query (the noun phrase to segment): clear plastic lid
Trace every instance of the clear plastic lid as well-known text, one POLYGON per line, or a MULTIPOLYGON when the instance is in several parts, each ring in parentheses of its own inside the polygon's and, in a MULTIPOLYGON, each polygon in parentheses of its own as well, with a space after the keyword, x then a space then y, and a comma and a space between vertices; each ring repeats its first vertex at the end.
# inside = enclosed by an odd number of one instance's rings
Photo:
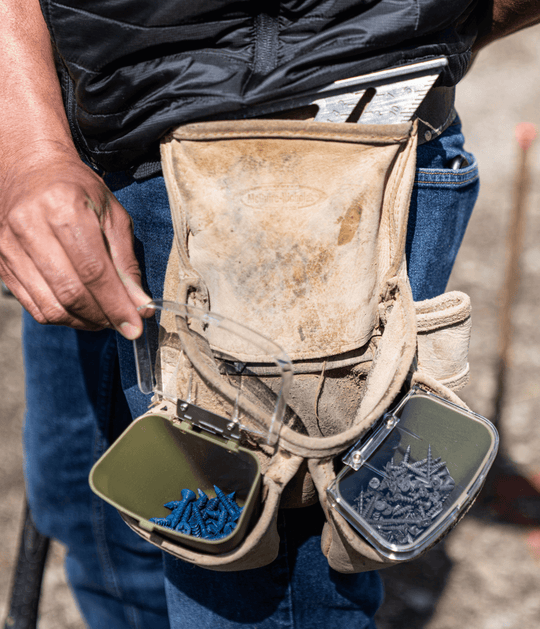
MULTIPOLYGON (((139 387, 144 394, 154 393, 158 400, 168 400, 176 404, 179 411, 195 412, 202 423, 223 423, 219 430, 233 436, 243 430, 263 437, 268 445, 275 445, 278 440, 293 374, 292 363, 280 346, 250 328, 215 313, 184 304, 161 300, 155 300, 139 310, 155 310, 154 315, 144 319, 144 333, 133 342, 139 387), (252 370, 254 366, 244 363, 231 353, 227 354, 215 350, 212 343, 227 337, 229 347, 238 347, 238 355, 252 354, 264 352, 277 368, 270 384, 261 382, 252 370), (220 398, 222 407, 227 409, 227 416, 221 417, 205 409, 203 404, 197 407, 197 387, 201 382, 220 398)), ((183 418, 191 420, 192 416, 184 414, 183 418)))
POLYGON ((479 491, 497 452, 498 436, 494 427, 487 419, 415 387, 393 412, 386 414, 367 438, 358 443, 343 459, 346 465, 328 490, 330 502, 382 555, 394 559, 410 559, 434 543, 459 520, 479 491))

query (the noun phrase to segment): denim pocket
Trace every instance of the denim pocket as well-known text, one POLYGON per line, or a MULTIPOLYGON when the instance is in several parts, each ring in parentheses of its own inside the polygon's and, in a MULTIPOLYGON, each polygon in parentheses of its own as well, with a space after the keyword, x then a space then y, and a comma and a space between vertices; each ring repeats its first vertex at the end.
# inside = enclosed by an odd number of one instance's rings
MULTIPOLYGON (((440 163, 444 158, 444 163, 449 164, 461 153, 469 163, 464 168, 454 169, 448 167, 418 168, 413 189, 409 214, 406 248, 408 271, 414 299, 418 301, 434 297, 444 292, 479 191, 478 167, 474 156, 463 149, 463 136, 454 129, 445 146, 445 138, 440 136, 438 150, 434 152, 434 147, 427 147, 427 153, 434 163, 440 163)), ((426 164, 425 153, 420 160, 421 146, 419 152, 419 163, 426 164)))

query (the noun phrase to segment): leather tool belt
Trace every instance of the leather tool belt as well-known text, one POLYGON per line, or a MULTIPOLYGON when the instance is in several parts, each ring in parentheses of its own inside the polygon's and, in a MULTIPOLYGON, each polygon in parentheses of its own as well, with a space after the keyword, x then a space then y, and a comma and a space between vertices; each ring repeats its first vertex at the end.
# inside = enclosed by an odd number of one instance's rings
MULTIPOLYGON (((194 123, 177 128, 162 144, 162 165, 170 200, 175 236, 166 276, 164 299, 212 311, 248 325, 282 346, 293 361, 295 374, 285 421, 275 449, 251 438, 249 445, 260 461, 263 474, 262 505, 256 521, 238 546, 223 554, 209 554, 177 543, 153 530, 152 534, 130 517, 123 517, 136 532, 174 556, 209 569, 227 571, 254 568, 268 564, 277 556, 279 541, 276 524, 278 508, 297 508, 319 500, 326 515, 321 548, 332 568, 345 573, 381 568, 394 563, 361 538, 341 515, 329 507, 326 490, 336 477, 335 459, 353 445, 391 405, 407 380, 464 407, 454 392, 466 383, 468 375, 467 357, 470 329, 470 306, 468 296, 457 291, 414 304, 405 263, 405 238, 408 212, 415 171, 418 122, 390 125, 328 124, 302 120, 250 120, 194 123)), ((226 377, 202 366, 216 354, 230 356, 248 366, 242 379, 247 389, 256 381, 268 391, 275 391, 276 369, 263 354, 237 344, 219 330, 207 337, 211 351, 194 348, 187 361, 173 350, 159 367, 168 378, 174 373, 177 398, 187 399, 219 416, 231 414, 231 398, 225 385, 226 377)), ((166 339, 174 337, 174 318, 161 317, 166 339)))

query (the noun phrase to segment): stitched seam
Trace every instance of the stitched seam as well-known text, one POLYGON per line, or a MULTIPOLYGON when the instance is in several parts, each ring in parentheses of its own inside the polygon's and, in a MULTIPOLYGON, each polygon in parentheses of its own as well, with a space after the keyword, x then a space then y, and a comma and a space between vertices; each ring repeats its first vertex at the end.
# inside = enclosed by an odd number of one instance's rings
MULTIPOLYGON (((101 566, 104 582, 108 591, 115 597, 120 598, 121 592, 116 575, 109 553, 106 541, 105 526, 105 514, 104 512, 105 504, 97 495, 93 495, 92 500, 92 511, 93 515, 92 522, 95 540, 98 551, 98 559, 101 566)), ((107 396, 107 390, 111 388, 110 382, 107 381, 107 376, 111 376, 109 363, 113 353, 113 345, 110 339, 107 347, 104 352, 105 356, 100 362, 100 371, 102 368, 103 373, 100 379, 101 382, 98 394, 98 413, 102 410, 104 398, 107 396)), ((96 436, 94 442, 94 460, 97 460, 105 450, 106 444, 101 432, 102 427, 98 425, 96 428, 96 436)))
POLYGON ((391 144, 397 142, 401 143, 405 142, 408 138, 400 137, 383 137, 375 135, 365 135, 360 138, 356 138, 346 135, 341 135, 333 133, 324 133, 313 131, 312 133, 306 132, 279 132, 274 134, 259 132, 225 132, 203 133, 191 135, 182 133, 180 136, 173 134, 175 139, 191 141, 221 139, 233 139, 237 138, 242 139, 272 138, 279 139, 297 138, 301 139, 326 140, 339 140, 351 143, 362 143, 368 141, 378 141, 379 144, 391 144))
MULTIPOLYGON (((408 162, 411 157, 412 151, 412 144, 402 152, 400 159, 400 168, 398 172, 399 180, 399 185, 397 193, 397 208, 404 207, 404 197, 409 194, 410 189, 408 185, 404 185, 404 176, 407 168, 408 162)), ((391 266, 390 268, 394 275, 397 274, 399 267, 402 263, 405 252, 404 244, 403 240, 404 234, 397 233, 397 228, 394 217, 393 226, 395 232, 394 236, 395 240, 391 244, 392 250, 391 266), (401 252, 401 257, 397 261, 397 253, 401 252)), ((402 232, 406 230, 407 221, 404 217, 401 227, 402 232)), ((401 212, 408 213, 408 206, 401 212)))
POLYGON ((214 20, 208 21, 204 20, 183 22, 175 25, 157 25, 151 26, 143 25, 139 25, 110 18, 94 12, 65 5, 59 2, 50 2, 50 6, 55 6, 76 13, 86 15, 90 15, 104 21, 119 25, 128 26, 134 29, 142 30, 165 29, 172 29, 186 26, 203 25, 209 25, 216 24, 221 25, 225 23, 243 21, 241 22, 249 21, 250 17, 249 15, 239 14, 238 18, 232 18, 221 20, 214 20))
MULTIPOLYGON (((192 56, 196 53, 197 58, 201 58, 208 57, 212 58, 217 57, 221 58, 225 57, 242 68, 247 67, 247 62, 241 61, 236 57, 225 52, 213 52, 209 50, 203 51, 185 51, 161 57, 161 59, 176 59, 178 58, 192 56)), ((95 71, 74 62, 76 61, 68 60, 66 56, 65 63, 84 71, 89 74, 96 75, 104 74, 103 69, 95 71)), ((155 59, 149 59, 151 60, 142 61, 129 67, 138 68, 147 64, 155 63, 155 59)), ((169 100, 176 100, 174 97, 169 100)), ((218 98, 216 97, 206 97, 209 98, 218 98)))
MULTIPOLYGON (((92 502, 92 511, 93 515, 92 522, 98 555, 98 559, 100 564, 104 582, 108 593, 119 599, 121 593, 105 539, 105 524, 104 503, 97 495, 93 495, 92 502)), ((103 452, 104 448, 104 440, 97 435, 94 444, 94 453, 96 461, 98 457, 97 454, 103 452)))
POLYGON ((440 185, 445 185, 458 186, 470 183, 476 181, 478 178, 478 174, 466 179, 462 179, 458 181, 445 180, 425 179, 415 179, 415 184, 440 185))

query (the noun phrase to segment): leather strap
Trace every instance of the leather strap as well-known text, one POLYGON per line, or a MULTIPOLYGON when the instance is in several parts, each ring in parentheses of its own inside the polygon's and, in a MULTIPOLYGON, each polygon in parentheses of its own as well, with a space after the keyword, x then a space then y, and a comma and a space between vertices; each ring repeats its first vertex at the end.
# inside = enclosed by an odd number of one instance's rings
POLYGON ((454 107, 455 99, 455 87, 434 87, 428 93, 416 112, 415 119, 418 119, 418 145, 431 141, 443 133, 452 123, 455 120, 457 113, 454 107))

